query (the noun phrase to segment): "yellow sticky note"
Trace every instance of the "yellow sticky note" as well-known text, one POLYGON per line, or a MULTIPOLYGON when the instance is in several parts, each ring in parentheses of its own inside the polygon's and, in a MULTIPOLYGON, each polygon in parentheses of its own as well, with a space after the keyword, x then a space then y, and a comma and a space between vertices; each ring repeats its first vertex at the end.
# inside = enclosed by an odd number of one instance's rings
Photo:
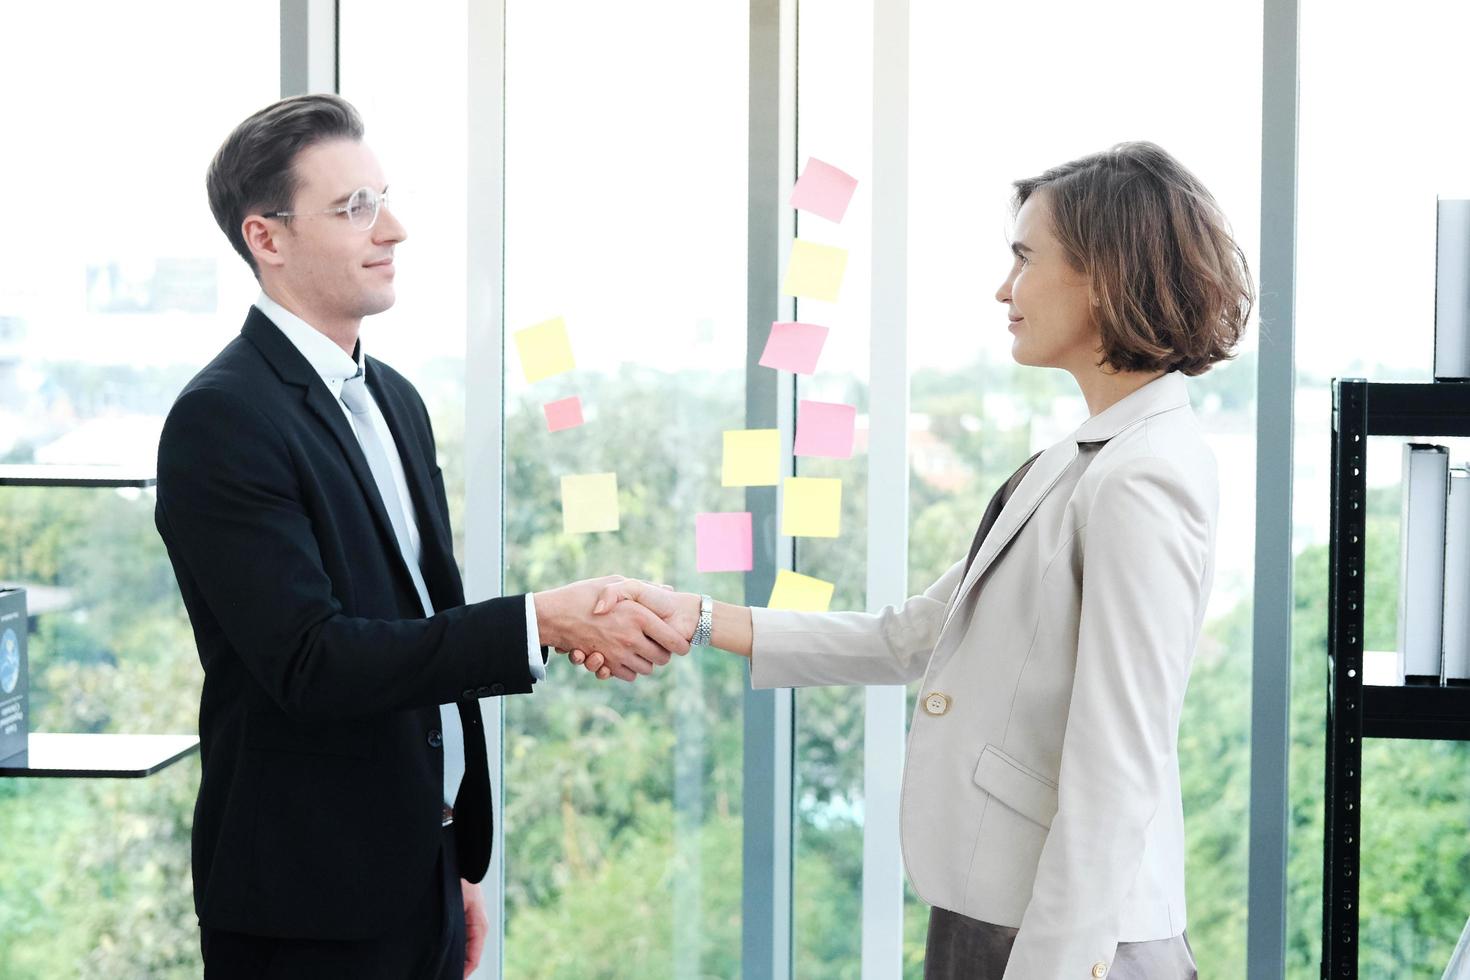
POLYGON ((615 531, 620 527, 617 481, 615 472, 566 476, 561 478, 564 532, 570 534, 615 531))
POLYGON ((786 295, 836 302, 844 276, 848 253, 846 249, 796 239, 793 243, 782 293, 786 295))
POLYGON ((779 484, 782 462, 779 430, 774 429, 724 431, 723 438, 722 486, 773 486, 779 484))
POLYGON ((831 538, 839 536, 841 512, 842 480, 834 478, 810 478, 792 477, 785 481, 782 513, 781 534, 791 536, 822 537, 831 538))
POLYGON ((767 608, 800 611, 824 612, 828 610, 835 588, 832 583, 786 570, 779 570, 767 608))
POLYGON ((559 317, 513 333, 527 383, 534 383, 573 370, 575 363, 564 319, 559 317))

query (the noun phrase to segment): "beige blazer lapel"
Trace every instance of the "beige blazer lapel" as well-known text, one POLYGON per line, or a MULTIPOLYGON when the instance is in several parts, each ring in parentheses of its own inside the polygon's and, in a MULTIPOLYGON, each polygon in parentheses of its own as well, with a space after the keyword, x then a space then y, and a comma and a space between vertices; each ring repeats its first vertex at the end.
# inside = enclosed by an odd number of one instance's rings
POLYGON ((1026 522, 1078 454, 1078 444, 1070 439, 1054 445, 1040 455, 1015 490, 986 536, 969 569, 950 603, 941 632, 948 626, 949 621, 990 565, 1026 522))
POLYGON ((1170 372, 1141 387, 1102 412, 1089 418, 1070 436, 1044 451, 1025 475, 988 533, 962 581, 950 601, 940 633, 942 638, 954 616, 990 565, 1024 525, 1078 454, 1080 444, 1108 441, 1123 430, 1153 415, 1189 405, 1189 396, 1183 379, 1175 372, 1170 372))

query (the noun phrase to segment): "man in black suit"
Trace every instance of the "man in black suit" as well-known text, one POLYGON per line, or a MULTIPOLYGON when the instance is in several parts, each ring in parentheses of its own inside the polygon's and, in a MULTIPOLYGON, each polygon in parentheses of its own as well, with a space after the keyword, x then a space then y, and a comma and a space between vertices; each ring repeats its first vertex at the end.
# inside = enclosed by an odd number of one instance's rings
POLYGON ((462 977, 474 970, 488 925, 478 887, 490 857, 492 810, 479 698, 529 692, 545 672, 546 648, 615 650, 624 681, 688 650, 687 640, 637 603, 618 604, 616 624, 590 614, 601 580, 466 605, 453 551, 444 485, 426 407, 411 384, 392 368, 361 353, 360 323, 394 303, 394 249, 407 235, 387 204, 387 186, 354 109, 336 96, 307 96, 276 103, 245 120, 220 147, 206 181, 214 217, 263 287, 239 335, 185 387, 169 414, 159 447, 156 522, 172 561, 205 672, 200 717, 203 771, 193 825, 193 873, 207 977, 462 977))

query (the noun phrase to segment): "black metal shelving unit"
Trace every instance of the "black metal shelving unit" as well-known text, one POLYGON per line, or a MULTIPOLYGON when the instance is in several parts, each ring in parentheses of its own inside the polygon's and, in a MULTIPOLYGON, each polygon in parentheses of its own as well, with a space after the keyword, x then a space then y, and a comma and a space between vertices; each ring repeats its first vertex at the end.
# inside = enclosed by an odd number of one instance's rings
POLYGON ((1358 959, 1362 738, 1470 740, 1470 687, 1382 687, 1363 684, 1366 470, 1368 437, 1470 437, 1470 384, 1451 382, 1421 383, 1371 383, 1361 379, 1336 379, 1333 384, 1326 765, 1325 770, 1324 887, 1321 974, 1323 980, 1358 977, 1358 959))

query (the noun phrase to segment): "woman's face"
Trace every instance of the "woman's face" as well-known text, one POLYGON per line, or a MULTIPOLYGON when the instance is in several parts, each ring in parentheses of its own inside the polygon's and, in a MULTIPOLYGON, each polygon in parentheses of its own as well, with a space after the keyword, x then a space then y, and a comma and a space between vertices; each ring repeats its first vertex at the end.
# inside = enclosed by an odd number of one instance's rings
POLYGON ((1092 314, 1091 295, 1087 278, 1071 266, 1062 246, 1052 233, 1047 195, 1044 190, 1033 194, 1019 209, 1012 248, 1015 258, 1008 277, 996 292, 996 300, 1008 306, 1013 358, 1020 364, 1071 370, 1073 374, 1097 371, 1101 338, 1092 314))

